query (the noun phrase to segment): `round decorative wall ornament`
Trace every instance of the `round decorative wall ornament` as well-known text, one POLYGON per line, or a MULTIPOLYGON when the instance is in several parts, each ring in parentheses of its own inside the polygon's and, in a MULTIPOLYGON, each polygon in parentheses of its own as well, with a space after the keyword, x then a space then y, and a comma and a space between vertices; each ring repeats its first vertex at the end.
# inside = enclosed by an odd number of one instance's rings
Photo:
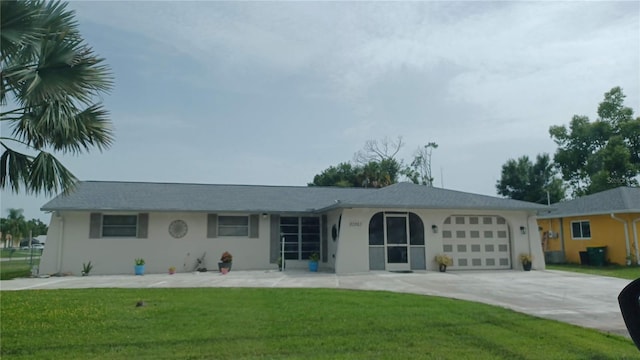
POLYGON ((188 227, 185 221, 181 220, 175 220, 170 223, 169 228, 169 232, 172 237, 176 238, 180 238, 184 237, 187 233, 188 229, 188 227))

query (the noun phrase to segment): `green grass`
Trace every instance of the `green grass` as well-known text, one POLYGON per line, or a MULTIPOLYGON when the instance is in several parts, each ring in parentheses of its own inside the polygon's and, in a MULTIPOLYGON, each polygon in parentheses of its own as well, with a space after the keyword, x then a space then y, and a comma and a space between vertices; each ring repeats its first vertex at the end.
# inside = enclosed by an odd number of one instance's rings
MULTIPOLYGON (((6 249, 2 248, 4 249, 0 249, 0 257, 3 258, 11 258, 26 257, 30 257, 31 255, 31 250, 10 249, 6 249)), ((41 256, 41 250, 35 249, 33 251, 33 256, 41 256)))
POLYGON ((639 359, 640 353, 629 339, 517 313, 497 307, 451 299, 397 293, 318 289, 189 288, 185 289, 93 289, 2 292, 1 359, 610 359, 639 359), (147 303, 142 307, 135 306, 140 299, 147 303))
POLYGON ((547 264, 545 269, 554 270, 571 271, 576 272, 596 275, 614 277, 633 280, 639 278, 640 278, 640 266, 631 266, 631 267, 616 265, 609 265, 600 267, 575 264, 547 264))
POLYGON ((0 280, 8 280, 21 277, 31 277, 31 272, 32 266, 38 266, 40 261, 40 257, 34 257, 32 262, 30 259, 17 259, 9 261, 4 261, 0 262, 0 280))

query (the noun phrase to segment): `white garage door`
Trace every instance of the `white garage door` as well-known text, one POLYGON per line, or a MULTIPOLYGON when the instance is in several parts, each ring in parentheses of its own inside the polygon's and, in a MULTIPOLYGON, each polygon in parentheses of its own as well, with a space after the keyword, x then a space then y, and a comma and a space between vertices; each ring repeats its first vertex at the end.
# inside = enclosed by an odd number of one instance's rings
POLYGON ((454 215, 447 218, 442 226, 443 252, 452 256, 454 263, 452 269, 458 270, 471 269, 511 269, 510 253, 509 230, 505 219, 499 216, 482 216, 454 215))

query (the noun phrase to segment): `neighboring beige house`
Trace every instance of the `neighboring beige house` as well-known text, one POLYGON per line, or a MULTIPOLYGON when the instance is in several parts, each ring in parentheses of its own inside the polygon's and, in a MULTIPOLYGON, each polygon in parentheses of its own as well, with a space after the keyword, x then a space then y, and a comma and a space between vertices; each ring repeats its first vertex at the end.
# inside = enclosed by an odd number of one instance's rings
POLYGON ((544 269, 544 260, 535 213, 548 207, 536 204, 404 183, 400 183, 380 189, 272 186, 115 182, 79 182, 72 193, 57 196, 41 209, 52 213, 46 247, 41 261, 40 274, 80 273, 84 262, 92 261, 95 274, 133 274, 134 258, 145 258, 147 273, 164 273, 172 265, 180 271, 192 271, 197 258, 206 253, 204 267, 215 269, 220 256, 225 250, 233 253, 233 270, 262 270, 277 269, 277 260, 283 249, 287 269, 306 267, 309 255, 317 251, 321 257, 320 270, 340 273, 366 272, 372 270, 403 271, 436 270, 435 254, 447 253, 455 259, 451 270, 522 269, 517 256, 528 252, 534 256, 533 269, 544 269))

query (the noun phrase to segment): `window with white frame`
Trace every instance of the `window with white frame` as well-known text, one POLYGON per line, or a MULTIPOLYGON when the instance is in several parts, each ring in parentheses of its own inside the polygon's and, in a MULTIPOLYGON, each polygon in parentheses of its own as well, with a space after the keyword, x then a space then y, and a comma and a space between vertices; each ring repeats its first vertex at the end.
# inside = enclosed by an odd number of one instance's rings
POLYGON ((138 215, 103 215, 102 222, 102 237, 137 237, 138 219, 138 215))
POLYGON ((245 237, 249 236, 249 216, 218 216, 218 236, 232 236, 245 237))
POLYGON ((583 221, 572 221, 571 224, 572 238, 575 239, 591 239, 590 223, 587 219, 583 221))

